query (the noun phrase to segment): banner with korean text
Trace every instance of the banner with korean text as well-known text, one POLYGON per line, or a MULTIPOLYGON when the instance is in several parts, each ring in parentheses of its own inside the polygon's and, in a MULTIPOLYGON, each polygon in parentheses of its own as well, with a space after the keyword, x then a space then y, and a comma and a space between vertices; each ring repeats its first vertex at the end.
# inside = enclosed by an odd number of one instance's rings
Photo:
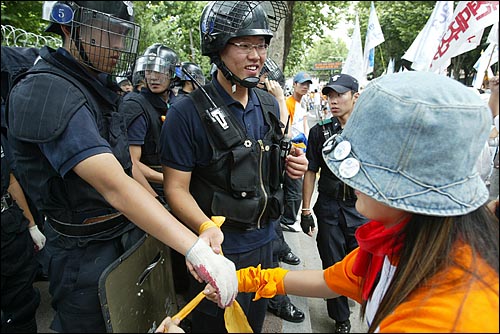
POLYGON ((477 37, 483 33, 484 28, 498 22, 499 12, 499 1, 460 1, 455 9, 452 20, 440 43, 431 63, 431 71, 438 69, 451 58, 459 54, 459 50, 469 49, 463 45, 477 40, 477 37))

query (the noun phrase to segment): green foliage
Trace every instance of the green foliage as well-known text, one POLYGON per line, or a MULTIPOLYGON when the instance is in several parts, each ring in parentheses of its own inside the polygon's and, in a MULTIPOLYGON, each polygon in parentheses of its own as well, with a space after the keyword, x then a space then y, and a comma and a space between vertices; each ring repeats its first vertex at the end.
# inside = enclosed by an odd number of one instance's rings
POLYGON ((294 73, 304 68, 303 60, 305 55, 314 44, 313 35, 320 37, 325 35, 325 28, 334 29, 346 12, 350 2, 344 1, 295 1, 292 6, 288 0, 289 7, 292 7, 292 17, 293 21, 292 25, 293 29, 290 33, 291 42, 290 50, 285 56, 286 60, 285 75, 290 76, 294 73))
MULTIPOLYGON (((425 25, 433 10, 436 2, 432 1, 375 1, 375 8, 384 36, 385 42, 375 48, 375 54, 374 77, 380 76, 385 70, 390 58, 394 58, 396 72, 404 63, 409 66, 408 62, 400 60, 401 58, 413 42, 425 25)), ((356 8, 359 14, 360 20, 360 29, 364 50, 364 45, 369 17, 371 2, 359 2, 356 8)))
POLYGON ((331 35, 320 40, 316 40, 306 55, 302 65, 304 66, 302 69, 318 77, 322 80, 327 81, 329 76, 336 72, 333 70, 314 70, 314 64, 322 62, 340 62, 345 61, 348 53, 348 48, 344 41, 340 39, 334 39, 331 35))
POLYGON ((24 29, 25 31, 37 34, 42 35, 49 22, 42 20, 42 13, 43 1, 1 1, 1 24, 15 26, 13 27, 24 29))
POLYGON ((142 26, 139 53, 143 52, 150 45, 156 43, 160 43, 171 48, 177 52, 181 61, 192 61, 199 64, 207 73, 210 66, 208 58, 201 55, 200 46, 199 20, 204 7, 209 1, 136 1, 134 4, 136 11, 137 22, 142 26))

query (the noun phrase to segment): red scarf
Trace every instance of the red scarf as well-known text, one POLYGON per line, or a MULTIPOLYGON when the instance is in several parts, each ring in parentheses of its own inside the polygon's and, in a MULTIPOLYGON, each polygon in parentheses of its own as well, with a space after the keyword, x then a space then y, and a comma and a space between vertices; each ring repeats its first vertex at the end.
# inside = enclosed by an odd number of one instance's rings
POLYGON ((376 221, 371 221, 359 227, 356 231, 355 236, 358 242, 360 248, 357 257, 353 266, 353 273, 359 276, 365 277, 365 281, 363 286, 362 295, 363 299, 367 301, 376 279, 383 266, 383 261, 386 254, 390 258, 394 256, 399 256, 403 243, 403 238, 395 238, 396 236, 406 224, 409 219, 405 220, 387 229, 383 224, 376 221))

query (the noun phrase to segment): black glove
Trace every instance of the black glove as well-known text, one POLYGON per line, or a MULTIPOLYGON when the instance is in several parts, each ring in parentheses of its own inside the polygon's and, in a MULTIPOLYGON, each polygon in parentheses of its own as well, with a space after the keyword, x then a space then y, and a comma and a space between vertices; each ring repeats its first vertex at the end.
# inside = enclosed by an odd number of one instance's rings
POLYGON ((314 219, 312 214, 307 215, 301 214, 301 219, 300 224, 302 229, 304 233, 308 234, 315 226, 314 219))

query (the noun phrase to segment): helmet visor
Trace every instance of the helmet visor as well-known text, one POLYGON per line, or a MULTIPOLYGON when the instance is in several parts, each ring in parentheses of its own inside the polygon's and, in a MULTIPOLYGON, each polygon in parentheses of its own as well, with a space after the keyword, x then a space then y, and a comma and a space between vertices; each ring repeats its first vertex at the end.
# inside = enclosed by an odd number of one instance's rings
POLYGON ((86 64, 98 71, 111 74, 132 75, 132 68, 137 52, 139 41, 140 27, 132 22, 111 15, 86 8, 80 7, 75 14, 75 19, 73 20, 71 37, 76 43, 72 43, 72 47, 76 47, 81 55, 83 50, 87 57, 83 57, 86 64))

